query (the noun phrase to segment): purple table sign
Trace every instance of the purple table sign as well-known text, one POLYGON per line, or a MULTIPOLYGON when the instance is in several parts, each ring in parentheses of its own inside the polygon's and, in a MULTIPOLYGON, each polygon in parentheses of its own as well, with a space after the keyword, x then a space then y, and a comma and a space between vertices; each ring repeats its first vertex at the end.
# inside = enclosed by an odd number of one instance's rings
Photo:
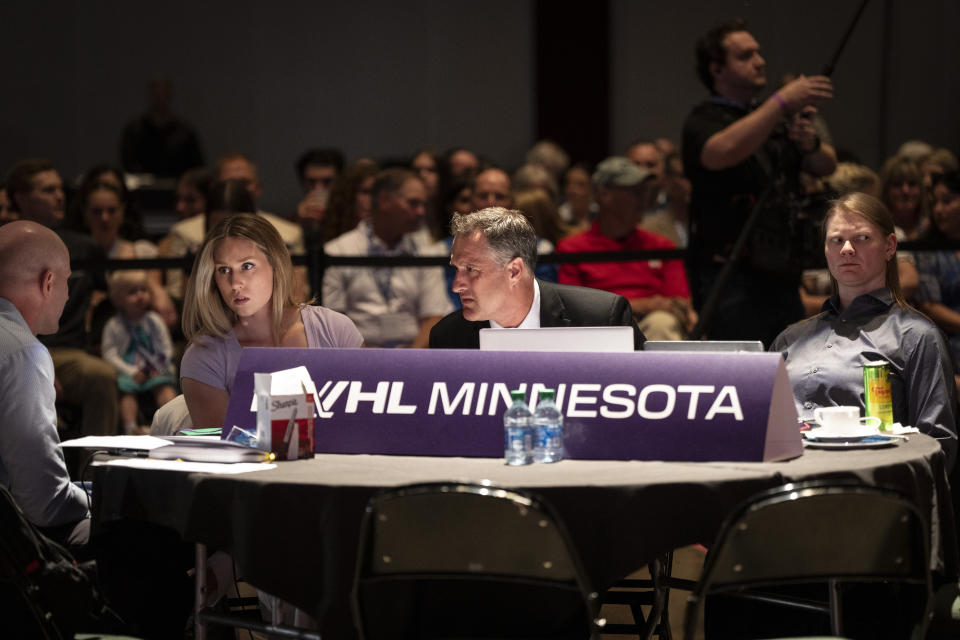
POLYGON ((791 386, 780 354, 682 353, 658 352, 612 353, 485 352, 469 350, 425 350, 245 348, 239 362, 225 426, 254 427, 256 414, 250 411, 254 372, 268 373, 305 364, 315 382, 322 411, 317 420, 316 451, 320 453, 350 453, 486 457, 502 457, 504 444, 502 416, 509 403, 509 389, 525 389, 528 401, 543 388, 557 389, 557 402, 565 416, 564 456, 575 459, 699 461, 771 461, 800 456, 802 447, 791 386))

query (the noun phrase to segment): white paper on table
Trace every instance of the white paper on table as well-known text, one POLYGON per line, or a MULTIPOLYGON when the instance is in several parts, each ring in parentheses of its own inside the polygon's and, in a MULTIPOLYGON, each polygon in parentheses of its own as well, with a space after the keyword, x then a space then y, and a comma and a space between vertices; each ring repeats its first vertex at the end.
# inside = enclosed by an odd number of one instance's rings
MULTIPOLYGON (((894 423, 890 426, 890 432, 897 435, 915 433, 919 433, 919 430, 915 427, 906 427, 898 422, 894 423)), ((883 431, 881 431, 879 435, 883 435, 883 431)))
POLYGON ((62 447, 92 448, 114 450, 120 449, 127 450, 139 450, 146 451, 173 444, 170 440, 147 435, 120 435, 116 436, 89 436, 68 440, 61 443, 62 447))
POLYGON ((197 472, 226 475, 237 474, 273 469, 278 466, 274 463, 215 463, 193 462, 178 460, 162 460, 147 458, 124 458, 92 463, 96 466, 102 465, 154 470, 168 470, 184 472, 197 472))

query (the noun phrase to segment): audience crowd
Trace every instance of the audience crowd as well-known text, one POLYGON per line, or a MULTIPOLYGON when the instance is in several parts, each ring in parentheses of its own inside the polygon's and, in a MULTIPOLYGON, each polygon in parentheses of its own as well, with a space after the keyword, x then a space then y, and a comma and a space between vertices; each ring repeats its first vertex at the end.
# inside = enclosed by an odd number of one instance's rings
MULTIPOLYGON (((642 138, 597 165, 571 158, 556 142, 538 141, 515 171, 461 147, 441 153, 429 148, 416 150, 405 165, 362 157, 348 161, 338 148, 308 148, 293 164, 303 195, 295 210, 284 215, 265 212, 256 205, 264 190, 253 161, 241 152, 221 156, 212 168, 193 167, 180 174, 175 188, 175 222, 161 235, 148 236, 135 193, 127 189, 129 175, 111 165, 96 165, 70 185, 64 184, 56 167, 42 158, 17 162, 0 190, 0 223, 21 219, 37 221, 58 231, 73 259, 192 258, 202 245, 207 231, 223 218, 240 213, 257 214, 272 224, 293 257, 321 248, 336 256, 446 256, 451 248, 450 217, 490 207, 516 208, 526 215, 536 232, 538 253, 687 248, 690 237, 691 184, 675 142, 642 138)), ((136 304, 147 306, 134 317, 159 321, 172 339, 169 363, 135 372, 117 351, 118 327, 133 327, 109 284, 115 275, 93 269, 75 270, 70 282, 70 297, 59 332, 43 338, 55 358, 61 429, 83 433, 137 433, 149 425, 153 411, 170 397, 165 383, 180 387, 176 370, 186 345, 180 322, 188 270, 174 267, 142 271, 145 289, 136 304), (169 367, 159 394, 150 380, 169 367), (77 379, 90 381, 95 392, 74 390, 77 379), (110 347, 102 344, 109 320, 110 347)), ((808 225, 815 236, 825 202, 854 191, 879 197, 893 215, 897 240, 922 240, 943 243, 960 240, 958 162, 952 151, 911 140, 875 170, 845 150, 829 175, 803 174, 801 200, 810 206, 808 225)), ((297 299, 319 301, 351 318, 370 347, 425 347, 432 324, 460 305, 451 268, 439 268, 331 267, 321 277, 299 266, 294 279, 297 299)), ((710 287, 698 291, 693 275, 701 268, 695 246, 685 269, 683 259, 535 265, 535 276, 543 281, 591 287, 627 296, 641 329, 649 339, 687 339, 710 287)), ((960 361, 960 305, 950 297, 958 282, 954 251, 896 252, 904 298, 930 317, 951 341, 955 361, 960 361)), ((830 294, 830 275, 813 255, 795 288, 807 318, 818 313, 830 294)), ((702 337, 760 339, 767 345, 788 322, 762 333, 725 334, 729 319, 721 313, 704 326, 702 337)), ((751 289, 765 300, 767 315, 777 315, 767 288, 751 289)))

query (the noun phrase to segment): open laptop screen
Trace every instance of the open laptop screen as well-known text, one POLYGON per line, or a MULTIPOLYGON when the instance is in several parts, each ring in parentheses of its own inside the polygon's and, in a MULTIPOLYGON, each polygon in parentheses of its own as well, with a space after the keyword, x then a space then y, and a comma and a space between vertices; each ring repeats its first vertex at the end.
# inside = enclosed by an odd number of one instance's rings
POLYGON ((492 351, 534 351, 629 352, 633 351, 634 339, 632 326, 604 326, 602 327, 547 327, 532 329, 481 329, 479 333, 480 349, 492 351))
POLYGON ((764 352, 762 341, 694 341, 645 341, 643 349, 647 351, 674 351, 697 352, 764 352))

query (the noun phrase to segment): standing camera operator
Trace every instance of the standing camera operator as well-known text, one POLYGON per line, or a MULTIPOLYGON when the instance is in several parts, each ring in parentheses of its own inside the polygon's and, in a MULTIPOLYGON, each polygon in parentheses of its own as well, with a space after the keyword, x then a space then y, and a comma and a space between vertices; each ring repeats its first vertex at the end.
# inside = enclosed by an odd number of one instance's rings
POLYGON ((773 189, 748 240, 740 262, 723 290, 705 333, 712 339, 762 340, 766 346, 790 323, 800 320, 804 314, 799 295, 800 259, 790 251, 791 238, 795 236, 787 203, 800 194, 799 174, 801 170, 820 176, 832 173, 836 163, 835 151, 816 136, 812 121, 817 105, 833 96, 832 82, 826 76, 798 77, 759 103, 756 98, 766 85, 765 64, 758 43, 739 19, 712 28, 696 44, 697 73, 712 95, 692 110, 683 127, 683 161, 692 185, 688 258, 693 298, 698 311, 702 307, 750 213, 768 185, 773 189))

